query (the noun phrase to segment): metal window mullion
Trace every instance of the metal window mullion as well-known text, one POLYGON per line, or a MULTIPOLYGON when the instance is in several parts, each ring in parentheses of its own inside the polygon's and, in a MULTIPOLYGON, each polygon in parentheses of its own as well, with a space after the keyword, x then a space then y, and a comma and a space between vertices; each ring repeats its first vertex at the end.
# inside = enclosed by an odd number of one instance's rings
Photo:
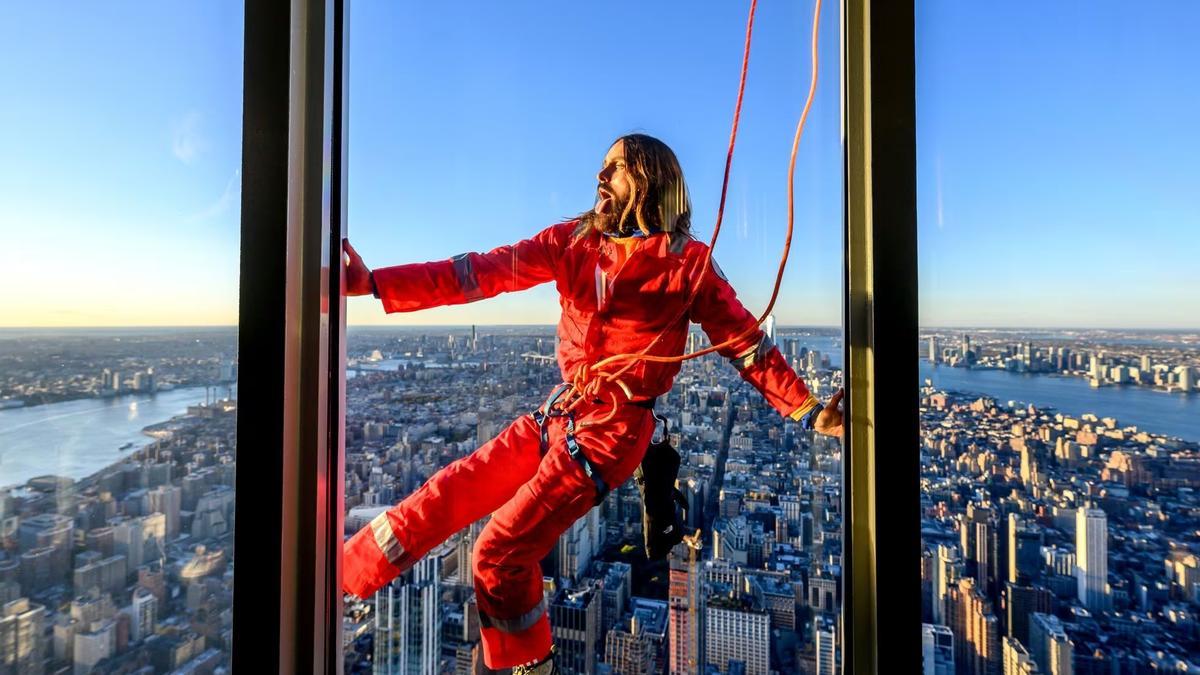
POLYGON ((921 667, 920 626, 919 432, 917 414, 917 288, 915 172, 914 2, 899 1, 844 0, 843 61, 845 144, 845 300, 847 419, 844 475, 848 536, 843 584, 843 672, 849 675, 918 671, 921 667))
POLYGON ((288 275, 287 238, 290 7, 286 4, 247 2, 245 8, 241 219, 238 348, 239 357, 236 494, 234 541, 234 601, 232 659, 235 671, 278 671, 280 650, 272 648, 285 640, 278 614, 282 596, 279 574, 283 536, 278 524, 283 494, 281 478, 286 412, 283 396, 284 362, 281 356, 286 321, 285 300, 288 275))
POLYGON ((284 348, 290 364, 297 364, 299 371, 288 371, 295 384, 287 392, 296 394, 293 425, 297 437, 293 452, 285 453, 284 534, 295 538, 285 550, 282 578, 291 585, 294 601, 292 608, 281 605, 281 622, 295 621, 290 663, 281 662, 281 672, 330 672, 328 667, 339 668, 340 632, 340 594, 336 594, 336 557, 330 549, 340 548, 341 538, 336 529, 341 501, 336 498, 343 478, 338 473, 340 428, 330 410, 340 399, 338 353, 341 313, 334 315, 332 298, 339 298, 340 283, 332 278, 331 269, 340 272, 340 249, 333 244, 335 224, 340 234, 341 218, 332 201, 332 176, 341 159, 333 144, 334 112, 341 102, 334 95, 335 58, 338 0, 293 0, 290 164, 289 231, 295 236, 289 243, 289 260, 295 267, 292 278, 299 296, 289 293, 291 335, 284 348))
POLYGON ((331 201, 330 176, 341 169, 341 143, 333 149, 334 73, 335 27, 341 0, 293 0, 288 3, 246 3, 241 296, 239 339, 240 364, 238 445, 236 559, 233 666, 240 671, 292 673, 340 671, 340 605, 335 548, 340 550, 340 417, 331 412, 331 403, 340 401, 341 305, 331 309, 330 297, 340 297, 340 283, 328 273, 340 258, 331 227, 341 228, 342 217, 331 201))
POLYGON ((330 89, 331 115, 329 165, 329 221, 327 245, 330 253, 328 261, 337 272, 329 274, 327 287, 329 336, 328 353, 332 366, 327 372, 329 391, 327 449, 322 480, 325 487, 322 503, 327 512, 322 520, 325 528, 324 611, 325 673, 341 674, 344 667, 342 636, 343 603, 341 563, 344 528, 345 428, 346 299, 343 292, 343 268, 341 264, 341 241, 347 237, 348 95, 349 0, 334 0, 329 37, 331 45, 330 89))

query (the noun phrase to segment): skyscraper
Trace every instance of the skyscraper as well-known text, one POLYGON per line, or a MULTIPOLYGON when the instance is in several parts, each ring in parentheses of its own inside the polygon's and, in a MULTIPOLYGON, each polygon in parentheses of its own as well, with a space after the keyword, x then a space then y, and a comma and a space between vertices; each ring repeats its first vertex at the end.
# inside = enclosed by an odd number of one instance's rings
POLYGON ((139 586, 132 592, 131 607, 132 616, 130 637, 134 641, 142 640, 154 633, 157 620, 157 598, 150 590, 139 586))
POLYGON ((4 604, 0 613, 0 672, 39 675, 45 672, 45 607, 26 598, 20 598, 4 604))
POLYGON ((698 575, 698 571, 673 567, 669 572, 669 611, 668 619, 669 647, 668 666, 670 675, 684 675, 703 670, 703 664, 699 663, 700 657, 704 653, 703 644, 703 626, 691 626, 693 619, 699 624, 703 623, 704 611, 699 590, 701 583, 699 579, 692 578, 692 574, 698 575), (690 609, 694 603, 695 609, 690 609))
POLYGON ((928 359, 931 363, 935 364, 939 362, 939 357, 937 349, 937 340, 936 336, 930 336, 928 347, 928 359))
POLYGON ((1007 582, 1006 587, 1006 634, 1017 639, 1023 644, 1028 644, 1029 620, 1030 615, 1036 612, 1048 613, 1053 610, 1053 593, 1047 589, 1039 586, 1033 586, 1015 582, 1007 582))
POLYGON ((840 671, 838 657, 836 624, 831 621, 816 621, 814 625, 814 636, 816 671, 816 675, 838 675, 840 671))
POLYGON ((1081 507, 1076 510, 1076 552, 1077 564, 1076 575, 1079 601, 1092 612, 1102 612, 1107 608, 1107 521, 1105 512, 1100 508, 1081 507))
POLYGON ((440 671, 441 631, 440 600, 441 559, 444 549, 439 547, 420 560, 414 567, 375 593, 374 672, 380 675, 437 675, 440 671))
POLYGON ((967 573, 976 578, 978 582, 978 588, 989 597, 995 597, 999 589, 998 584, 1002 568, 999 556, 999 541, 996 515, 992 508, 975 503, 968 503, 964 521, 960 534, 960 545, 967 562, 967 573))
POLYGON ((1030 635, 1029 644, 1030 653, 1039 666, 1042 675, 1073 675, 1073 644, 1068 638, 1061 622, 1056 616, 1041 613, 1031 614, 1029 631, 1030 635))
POLYGON ((960 675, 997 675, 1002 664, 999 622, 993 611, 991 602, 978 590, 975 579, 963 577, 950 592, 947 604, 948 623, 954 634, 955 663, 960 675))
POLYGON ((583 517, 577 520, 560 535, 554 552, 556 565, 556 575, 577 582, 590 566, 592 558, 602 544, 603 530, 600 509, 592 509, 583 517))
POLYGON ((705 646, 707 663, 718 667, 722 672, 726 671, 731 660, 741 661, 745 666, 745 675, 767 675, 770 669, 769 656, 770 630, 768 613, 744 606, 740 601, 722 596, 710 598, 705 611, 705 646))
POLYGON ((1190 367, 1186 365, 1181 365, 1176 368, 1177 377, 1180 390, 1184 392, 1190 392, 1195 388, 1195 384, 1190 367))
POLYGON ((937 558, 934 562, 932 593, 932 615, 935 624, 947 624, 946 603, 950 589, 954 587, 962 574, 962 563, 957 549, 951 546, 939 545, 937 549, 937 558))
POLYGON ((1007 559, 1007 571, 1006 580, 1010 582, 1018 582, 1020 575, 1033 576, 1042 565, 1041 548, 1043 542, 1043 533, 1040 527, 1035 524, 1024 522, 1018 514, 1009 514, 1008 524, 1007 559))
POLYGON ((952 632, 947 626, 934 624, 922 624, 922 635, 923 675, 955 675, 954 646, 954 637, 952 632))
POLYGON ((592 586, 577 590, 559 589, 549 607, 554 642, 557 652, 555 663, 563 675, 593 675, 596 671, 596 654, 601 637, 600 623, 601 613, 601 599, 592 586))
POLYGON ((1035 675, 1038 671, 1038 666, 1031 657, 1027 649, 1022 645, 1020 641, 1006 636, 1003 640, 1003 675, 1035 675))
POLYGON ((454 581, 462 585, 469 586, 473 584, 473 550, 475 542, 487 521, 486 517, 473 523, 459 533, 456 545, 457 552, 456 556, 457 564, 457 569, 454 575, 454 581))
POLYGON ((653 666, 653 646, 644 634, 636 615, 629 615, 619 624, 608 631, 605 640, 605 662, 611 666, 614 673, 633 675, 651 675, 653 666))

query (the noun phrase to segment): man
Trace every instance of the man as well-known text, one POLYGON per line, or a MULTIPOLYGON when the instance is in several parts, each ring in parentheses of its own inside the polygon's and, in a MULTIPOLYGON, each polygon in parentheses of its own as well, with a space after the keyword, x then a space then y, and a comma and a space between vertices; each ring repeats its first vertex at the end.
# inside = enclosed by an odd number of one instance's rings
MULTIPOLYGON (((565 382, 574 382, 579 370, 615 354, 638 352, 653 342, 649 354, 675 357, 684 351, 690 322, 699 323, 714 345, 745 335, 720 351, 776 410, 823 434, 841 435, 840 392, 823 408, 756 323, 713 262, 701 278, 707 246, 689 236, 690 204, 679 162, 665 143, 638 133, 618 139, 607 152, 599 174, 595 206, 577 219, 553 225, 524 241, 483 253, 465 253, 449 260, 369 270, 347 241, 344 260, 348 295, 376 294, 388 313, 475 301, 554 280, 561 297, 558 358, 565 382), (684 310, 694 283, 700 285, 693 303, 684 310)), ((476 520, 492 515, 475 544, 473 571, 485 663, 491 669, 514 668, 513 673, 555 673, 539 563, 566 529, 599 502, 610 487, 621 485, 638 468, 654 430, 653 401, 669 390, 680 364, 639 361, 621 376, 620 396, 587 396, 568 412, 563 402, 579 394, 563 384, 540 409, 521 418, 475 452, 444 467, 415 492, 361 530, 345 544, 344 590, 364 598, 410 567, 435 546, 476 520)))

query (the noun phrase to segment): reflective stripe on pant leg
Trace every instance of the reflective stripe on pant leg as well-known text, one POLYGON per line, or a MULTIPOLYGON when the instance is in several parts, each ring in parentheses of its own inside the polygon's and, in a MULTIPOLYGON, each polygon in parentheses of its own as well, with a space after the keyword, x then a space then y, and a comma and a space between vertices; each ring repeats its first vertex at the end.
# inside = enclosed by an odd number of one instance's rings
POLYGON ((479 610, 480 626, 494 628, 507 633, 517 633, 531 628, 547 609, 544 595, 542 599, 533 609, 517 617, 506 619, 493 618, 484 612, 479 610))
POLYGON ((552 645, 552 633, 548 615, 544 611, 531 627, 516 633, 508 633, 493 627, 480 626, 480 633, 484 663, 489 669, 500 670, 541 659, 549 653, 552 645))

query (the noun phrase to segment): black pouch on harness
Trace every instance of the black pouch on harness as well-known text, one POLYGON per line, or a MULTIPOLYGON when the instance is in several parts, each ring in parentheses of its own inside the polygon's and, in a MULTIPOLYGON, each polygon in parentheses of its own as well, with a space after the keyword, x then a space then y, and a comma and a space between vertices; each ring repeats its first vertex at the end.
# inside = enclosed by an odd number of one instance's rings
POLYGON ((681 512, 687 509, 687 501, 675 485, 681 461, 680 455, 670 444, 665 420, 658 418, 664 423, 663 439, 648 446, 644 459, 634 473, 635 482, 641 495, 643 532, 646 555, 651 560, 660 560, 666 558, 672 548, 683 540, 684 532, 681 512))

